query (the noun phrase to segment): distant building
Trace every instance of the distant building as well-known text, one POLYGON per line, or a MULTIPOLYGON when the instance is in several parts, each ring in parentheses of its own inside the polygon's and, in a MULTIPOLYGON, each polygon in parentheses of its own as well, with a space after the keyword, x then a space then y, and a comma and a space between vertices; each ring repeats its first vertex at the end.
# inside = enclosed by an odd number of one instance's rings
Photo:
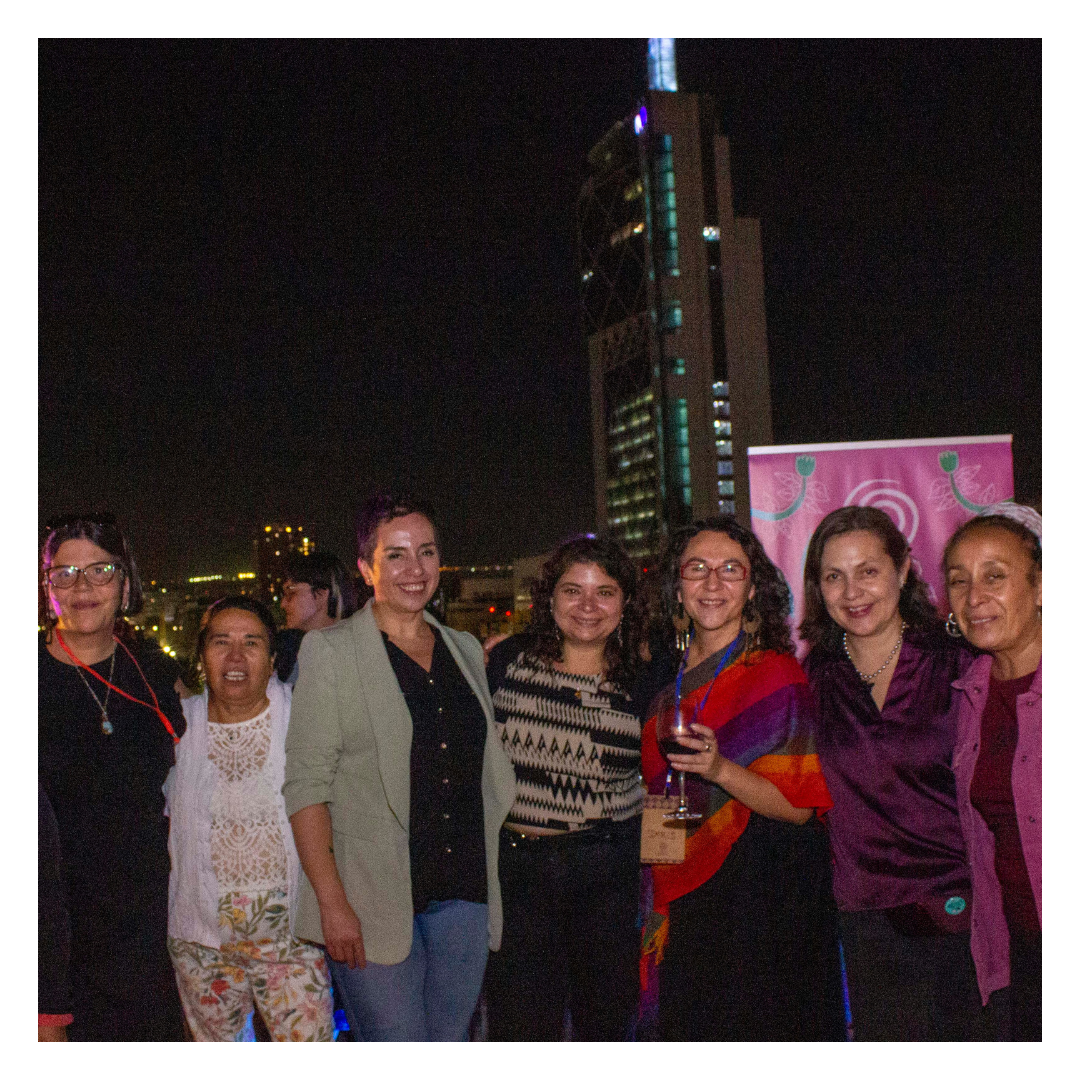
POLYGON ((440 568, 440 588, 435 600, 439 615, 450 628, 470 632, 481 641, 494 634, 513 633, 521 628, 515 614, 513 566, 508 564, 491 566, 445 567, 440 568))
POLYGON ((749 525, 747 446, 772 443, 760 229, 758 220, 733 216, 729 142, 718 131, 711 97, 677 91, 673 41, 654 38, 649 51, 650 86, 636 115, 617 121, 588 155, 589 174, 577 204, 581 298, 589 359, 597 525, 619 538, 634 557, 646 559, 658 552, 669 529, 697 517, 731 511, 749 525))
POLYGON ((263 600, 272 604, 280 604, 282 586, 285 580, 287 558, 294 550, 306 555, 314 552, 316 543, 303 527, 280 524, 266 524, 253 541, 257 594, 263 600))
POLYGON ((135 630, 156 641, 167 653, 180 660, 193 658, 201 617, 210 604, 224 596, 237 594, 248 595, 255 593, 256 575, 251 571, 234 574, 217 573, 193 576, 184 581, 151 581, 144 586, 144 604, 142 613, 129 619, 135 630))
POLYGON ((551 551, 535 556, 515 560, 513 567, 514 603, 515 620, 522 628, 528 624, 532 616, 532 599, 531 588, 538 577, 541 568, 551 555, 551 551))

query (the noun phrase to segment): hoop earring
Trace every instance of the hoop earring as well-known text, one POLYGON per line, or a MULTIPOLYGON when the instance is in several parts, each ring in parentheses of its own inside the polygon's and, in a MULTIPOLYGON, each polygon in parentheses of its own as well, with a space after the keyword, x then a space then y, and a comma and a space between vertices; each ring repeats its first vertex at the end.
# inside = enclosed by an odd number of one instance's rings
POLYGON ((962 633, 952 611, 951 610, 945 623, 945 629, 948 634, 954 638, 958 638, 962 637, 962 633))

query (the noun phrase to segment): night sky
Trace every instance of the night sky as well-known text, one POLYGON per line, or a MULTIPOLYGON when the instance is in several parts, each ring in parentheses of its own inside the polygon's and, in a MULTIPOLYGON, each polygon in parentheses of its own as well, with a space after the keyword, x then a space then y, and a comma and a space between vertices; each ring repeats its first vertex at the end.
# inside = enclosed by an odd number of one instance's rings
MULTIPOLYGON (((143 572, 160 577, 251 569, 251 535, 268 520, 301 522, 349 562, 356 558, 351 530, 356 505, 374 488, 393 483, 431 499, 441 519, 446 562, 500 561, 537 553, 593 520, 588 374, 578 312, 575 205, 588 151, 613 122, 631 113, 645 85, 645 40, 481 42, 42 42, 39 54, 40 513, 84 507, 112 508, 129 528, 143 572)), ((732 151, 736 213, 761 217, 775 442, 780 443, 1013 433, 1018 499, 1041 500, 1041 43, 678 41, 679 88, 713 93, 732 151)))

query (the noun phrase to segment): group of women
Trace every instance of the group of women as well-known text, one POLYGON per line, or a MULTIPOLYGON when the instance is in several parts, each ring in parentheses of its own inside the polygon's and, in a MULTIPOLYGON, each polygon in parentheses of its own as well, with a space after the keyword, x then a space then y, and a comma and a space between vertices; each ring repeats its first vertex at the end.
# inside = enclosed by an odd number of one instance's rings
POLYGON ((237 596, 208 610, 198 642, 206 690, 179 706, 163 656, 129 638, 122 615, 139 609, 135 564, 115 522, 74 517, 51 527, 43 550, 39 776, 57 825, 61 896, 70 916, 70 985, 40 1031, 74 1017, 72 1038, 182 1038, 184 1017, 195 1039, 248 1039, 254 1007, 275 1039, 330 1039, 333 995, 359 1040, 467 1039, 482 995, 491 1040, 606 1040, 951 1039, 1041 1039, 1041 519, 1010 503, 960 526, 942 556, 951 614, 938 618, 903 537, 883 511, 850 506, 827 515, 810 539, 804 571, 806 662, 795 661, 788 586, 754 535, 728 516, 698 522, 672 533, 662 567, 664 626, 689 625, 689 644, 674 653, 651 628, 642 578, 616 542, 586 535, 561 544, 538 575, 528 632, 487 645, 442 625, 426 611, 439 582, 439 540, 431 512, 410 498, 378 495, 363 507, 358 532, 360 570, 373 596, 357 614, 304 636, 295 691, 272 678, 273 618, 257 601, 237 596), (687 829, 678 858, 642 865, 642 805, 653 829, 687 829), (678 773, 693 822, 663 818, 678 773))

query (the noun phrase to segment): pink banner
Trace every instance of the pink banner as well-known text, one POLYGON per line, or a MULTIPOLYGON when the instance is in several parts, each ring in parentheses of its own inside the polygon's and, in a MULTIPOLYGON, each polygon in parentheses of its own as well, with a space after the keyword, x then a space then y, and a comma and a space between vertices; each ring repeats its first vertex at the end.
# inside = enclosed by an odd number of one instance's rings
POLYGON ((803 569, 808 543, 817 525, 828 512, 847 505, 875 506, 888 513, 909 541, 918 570, 939 607, 944 603, 943 582, 939 567, 944 544, 957 526, 989 505, 1013 497, 1012 435, 748 448, 752 525, 768 554, 785 575, 794 595, 793 633, 802 619, 803 569))

